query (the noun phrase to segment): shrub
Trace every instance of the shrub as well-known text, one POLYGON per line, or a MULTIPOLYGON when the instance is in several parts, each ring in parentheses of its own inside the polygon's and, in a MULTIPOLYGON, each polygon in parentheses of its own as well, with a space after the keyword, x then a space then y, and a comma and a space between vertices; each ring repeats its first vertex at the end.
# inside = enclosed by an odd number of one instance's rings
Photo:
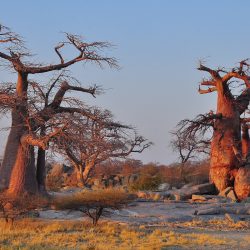
POLYGON ((49 202, 47 198, 39 196, 36 196, 24 195, 16 197, 8 195, 4 193, 0 193, 0 217, 5 219, 6 224, 7 223, 11 222, 12 225, 14 221, 14 220, 20 217, 24 217, 33 210, 44 207, 48 206, 49 202))
POLYGON ((133 190, 154 190, 158 188, 159 184, 161 184, 163 181, 162 177, 157 166, 153 164, 149 164, 144 167, 142 167, 139 174, 139 178, 132 184, 130 188, 133 190))
POLYGON ((104 190, 97 190, 93 191, 91 190, 85 191, 71 195, 61 197, 54 200, 53 203, 56 209, 71 209, 79 211, 86 215, 92 219, 93 225, 96 225, 101 216, 106 214, 110 209, 115 209, 115 210, 123 208, 136 197, 122 190, 116 189, 106 189, 104 190))

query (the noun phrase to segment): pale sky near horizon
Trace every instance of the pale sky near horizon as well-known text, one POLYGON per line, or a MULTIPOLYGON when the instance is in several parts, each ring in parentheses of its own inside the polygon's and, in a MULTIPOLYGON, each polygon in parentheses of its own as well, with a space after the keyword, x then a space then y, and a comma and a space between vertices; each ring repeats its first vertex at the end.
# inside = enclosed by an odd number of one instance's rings
MULTIPOLYGON (((154 143, 153 148, 133 157, 146 162, 158 162, 164 164, 171 163, 177 159, 177 155, 172 152, 169 146, 170 137, 169 133, 181 119, 193 117, 200 113, 204 113, 216 108, 215 94, 199 95, 197 91, 199 81, 206 75, 196 70, 199 60, 204 60, 208 66, 214 67, 218 66, 233 67, 241 60, 250 57, 250 20, 249 15, 250 1, 214 0, 177 0, 173 1, 161 0, 129 0, 125 1, 109 0, 78 0, 72 1, 60 0, 50 0, 36 1, 28 0, 18 1, 10 0, 1 2, 1 10, 0 23, 10 27, 14 31, 22 35, 27 42, 27 46, 35 56, 36 61, 47 63, 58 62, 53 49, 56 44, 64 38, 62 32, 68 32, 82 35, 89 41, 109 41, 116 46, 106 53, 119 59, 120 71, 107 68, 101 69, 94 65, 76 65, 70 68, 74 75, 86 86, 93 84, 102 85, 106 93, 94 99, 84 95, 80 95, 87 103, 110 109, 118 120, 135 126, 139 132, 154 143)), ((0 70, 1 81, 15 80, 15 75, 9 76, 5 71, 0 70)), ((2 154, 7 133, 0 132, 0 155, 2 154)), ((0 121, 0 127, 6 127, 8 123, 6 119, 0 121)))

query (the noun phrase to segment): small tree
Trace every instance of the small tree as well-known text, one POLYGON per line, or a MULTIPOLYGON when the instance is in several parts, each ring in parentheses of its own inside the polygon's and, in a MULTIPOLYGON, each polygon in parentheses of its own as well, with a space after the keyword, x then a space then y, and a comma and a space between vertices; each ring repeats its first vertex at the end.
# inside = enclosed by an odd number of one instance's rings
POLYGON ((186 163, 191 160, 200 159, 209 155, 210 151, 210 139, 200 138, 198 138, 198 135, 193 134, 187 137, 182 133, 181 128, 181 124, 178 125, 176 131, 171 132, 172 138, 170 145, 171 146, 173 151, 177 153, 180 160, 180 176, 181 180, 185 183, 187 182, 185 170, 186 163))
POLYGON ((141 153, 152 144, 141 136, 138 136, 132 128, 113 121, 113 118, 110 112, 106 110, 102 111, 95 109, 92 116, 96 119, 84 118, 71 120, 70 125, 64 131, 63 136, 55 137, 53 150, 54 150, 63 155, 68 159, 77 170, 79 183, 84 186, 91 172, 97 164, 98 164, 109 159, 120 158, 124 158, 133 153, 141 153), (133 132, 131 137, 131 131, 133 132))
POLYGON ((110 213, 110 210, 117 210, 121 209, 127 205, 134 200, 135 196, 120 190, 106 189, 107 190, 90 191, 86 191, 72 195, 67 196, 55 199, 53 203, 56 209, 70 209, 79 211, 91 218, 93 225, 97 225, 98 222, 101 216, 105 215, 110 213))

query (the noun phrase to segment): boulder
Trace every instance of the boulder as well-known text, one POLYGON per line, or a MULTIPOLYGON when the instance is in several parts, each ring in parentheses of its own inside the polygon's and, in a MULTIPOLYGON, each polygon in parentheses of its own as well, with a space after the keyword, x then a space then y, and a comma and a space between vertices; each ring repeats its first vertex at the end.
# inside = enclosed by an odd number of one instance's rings
POLYGON ((197 210, 193 213, 196 215, 213 215, 220 214, 221 212, 220 208, 206 208, 208 209, 204 209, 197 211, 197 210))
POLYGON ((182 201, 187 200, 191 198, 194 192, 191 190, 178 190, 178 191, 173 193, 174 200, 178 201, 182 201))
POLYGON ((199 195, 193 194, 192 197, 192 201, 201 202, 202 202, 209 200, 205 197, 201 195, 199 195))
POLYGON ((215 185, 212 183, 203 183, 205 184, 201 184, 190 187, 194 190, 196 190, 200 193, 198 194, 214 194, 215 190, 215 185))
POLYGON ((192 198, 192 195, 197 195, 214 193, 215 192, 215 188, 214 184, 209 183, 205 183, 205 184, 196 185, 189 188, 183 188, 176 190, 172 190, 172 194, 173 194, 175 200, 187 200, 192 198))
POLYGON ((158 186, 158 190, 161 191, 168 191, 171 187, 172 186, 168 183, 162 183, 158 186))

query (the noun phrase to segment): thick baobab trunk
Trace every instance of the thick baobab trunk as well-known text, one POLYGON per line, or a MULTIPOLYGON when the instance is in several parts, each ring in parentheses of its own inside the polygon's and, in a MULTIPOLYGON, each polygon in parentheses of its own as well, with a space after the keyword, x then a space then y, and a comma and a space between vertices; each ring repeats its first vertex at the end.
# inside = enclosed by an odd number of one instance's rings
POLYGON ((28 115, 27 102, 27 89, 28 85, 27 80, 27 74, 18 73, 18 77, 16 89, 16 94, 17 98, 16 103, 16 107, 13 108, 12 113, 12 125, 5 150, 3 162, 0 173, 0 183, 3 188, 8 188, 8 192, 14 195, 18 195, 24 192, 29 192, 33 193, 37 192, 37 185, 35 175, 34 148, 22 142, 22 137, 28 133, 28 129, 25 118, 26 119, 28 115))
POLYGON ((249 164, 245 166, 240 168, 239 169, 236 175, 235 180, 234 189, 237 196, 239 200, 243 200, 250 196, 250 166, 249 164))
POLYGON ((215 120, 213 137, 211 145, 210 180, 215 184, 216 188, 220 191, 226 188, 226 187, 233 186, 234 180, 234 172, 238 169, 239 165, 240 157, 239 153, 241 152, 240 146, 240 116, 239 112, 235 109, 232 101, 227 96, 223 96, 219 93, 218 98, 217 109, 217 113, 221 114, 223 118, 215 120))
POLYGON ((23 133, 23 131, 22 133, 23 127, 19 125, 15 118, 16 114, 15 113, 17 112, 13 111, 12 114, 12 126, 10 131, 5 149, 3 161, 2 165, 0 169, 0 188, 3 189, 7 189, 9 185, 10 178, 13 167, 16 161, 18 150, 18 148, 20 144, 20 139, 23 133))
POLYGON ((211 146, 211 154, 210 177, 211 181, 215 184, 216 188, 220 191, 230 186, 234 187, 237 196, 241 199, 250 195, 250 185, 249 154, 249 137, 247 129, 244 129, 241 138, 241 122, 248 122, 247 119, 241 119, 240 117, 248 108, 250 100, 250 75, 248 74, 249 64, 248 59, 240 62, 239 67, 233 68, 230 72, 220 68, 216 70, 211 69, 201 64, 198 69, 206 72, 210 74, 210 79, 204 79, 200 84, 200 86, 207 86, 207 89, 199 88, 199 93, 202 94, 210 93, 216 91, 217 93, 217 114, 220 114, 221 118, 214 121, 213 124, 214 131, 211 146), (243 81, 245 88, 237 97, 232 93, 231 84, 235 77, 236 81, 243 81))
POLYGON ((235 179, 234 187, 235 193, 236 193, 239 200, 243 200, 250 196, 250 157, 249 159, 250 153, 250 142, 249 131, 249 127, 247 124, 243 123, 242 128, 242 155, 244 162, 244 166, 240 167, 236 174, 235 179))
POLYGON ((245 162, 248 163, 250 159, 249 160, 250 154, 250 142, 249 131, 248 131, 249 129, 248 125, 244 124, 242 126, 242 156, 245 162))
POLYGON ((16 195, 22 194, 26 193, 33 194, 37 193, 37 185, 35 173, 34 150, 34 148, 24 143, 19 145, 15 163, 11 174, 9 186, 8 191, 9 194, 16 195))

